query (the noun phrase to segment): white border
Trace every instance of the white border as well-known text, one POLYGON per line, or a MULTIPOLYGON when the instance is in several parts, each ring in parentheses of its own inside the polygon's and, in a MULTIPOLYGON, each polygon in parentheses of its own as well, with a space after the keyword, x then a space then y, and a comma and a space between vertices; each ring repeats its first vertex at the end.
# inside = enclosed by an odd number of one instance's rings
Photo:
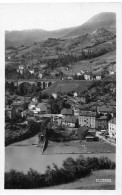
MULTIPOLYGON (((122 115, 122 99, 121 101, 122 95, 122 87, 121 83, 122 73, 122 25, 122 14, 121 10, 122 4, 121 5, 119 1, 118 3, 116 3, 115 9, 117 16, 117 151, 116 155, 117 159, 116 165, 117 163, 116 176, 116 190, 111 191, 107 190, 79 190, 75 191, 73 190, 69 190, 63 191, 63 193, 70 194, 70 195, 75 193, 80 194, 86 194, 90 193, 97 194, 106 194, 111 193, 111 195, 118 194, 116 195, 122 194, 122 139, 121 141, 122 133, 121 125, 122 115)), ((4 79, 5 81, 4 72, 4 29, 1 28, 1 19, 0 22, 0 92, 1 96, 0 107, 0 122, 1 120, 0 127, 1 127, 0 132, 1 130, 0 137, 0 188, 0 193, 1 195, 6 194, 12 194, 12 195, 29 193, 30 194, 45 194, 49 193, 56 194, 61 194, 62 190, 4 190, 4 138, 4 92, 5 94, 4 87, 4 79)), ((36 3, 32 0, 11 1, 4 0, 0 2, 3 3, 28 3, 26 2, 32 3, 36 3)), ((42 2, 75 2, 71 0, 64 0, 60 1, 58 0, 50 1, 44 0, 46 1, 40 1, 42 2)), ((108 3, 109 2, 113 3, 113 7, 115 2, 116 1, 109 0, 106 2, 108 3)), ((90 2, 94 2, 98 3, 98 1, 92 1, 90 0, 86 3, 90 2)), ((36 2, 41 2, 39 1, 41 0, 36 0, 36 2)), ((81 0, 77 0, 77 2, 81 2, 81 0)), ((107 1, 102 0, 102 3, 107 1)), ((5 16, 1 16, 1 14, 0 14, 0 18, 5 16)), ((1 10, 1 6, 0 4, 0 8, 1 10)))

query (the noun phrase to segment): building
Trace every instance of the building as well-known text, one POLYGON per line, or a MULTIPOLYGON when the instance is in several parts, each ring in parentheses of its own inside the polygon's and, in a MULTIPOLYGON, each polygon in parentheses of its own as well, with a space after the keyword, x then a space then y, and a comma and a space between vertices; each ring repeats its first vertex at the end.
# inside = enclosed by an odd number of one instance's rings
POLYGON ((36 106, 36 111, 37 109, 38 113, 42 114, 46 114, 49 113, 49 105, 44 103, 40 103, 36 106))
POLYGON ((74 97, 75 99, 78 95, 77 92, 74 92, 74 97))
POLYGON ((80 98, 81 102, 85 104, 86 102, 86 98, 84 94, 80 94, 80 98))
POLYGON ((5 108, 5 116, 9 118, 10 120, 12 117, 12 108, 5 108))
POLYGON ((115 73, 115 71, 114 70, 110 70, 109 73, 109 75, 114 75, 115 73))
POLYGON ((114 110, 112 106, 106 105, 101 105, 103 106, 99 106, 97 107, 97 111, 100 115, 100 113, 106 115, 109 113, 113 116, 113 114, 114 110))
POLYGON ((95 77, 96 80, 101 80, 101 74, 97 74, 95 77))
POLYGON ((96 118, 96 129, 101 130, 107 130, 108 129, 108 125, 107 116, 102 116, 98 118, 96 118))
POLYGON ((32 110, 39 104, 37 102, 31 102, 28 106, 29 111, 30 110, 32 110))
POLYGON ((62 125, 70 127, 75 127, 75 126, 77 119, 75 116, 67 116, 63 118, 62 121, 62 125))
POLYGON ((84 70, 80 70, 81 74, 84 74, 84 70))
POLYGON ((86 111, 80 111, 78 118, 79 122, 79 125, 82 126, 86 126, 92 128, 94 128, 95 130, 96 125, 95 127, 96 123, 95 121, 96 119, 96 112, 86 111))
POLYGON ((73 77, 70 76, 66 79, 70 80, 73 80, 73 77))
POLYGON ((82 74, 79 72, 76 73, 77 76, 81 76, 82 74))
POLYGON ((93 80, 93 77, 92 73, 88 72, 84 74, 84 79, 87 80, 93 80))
POLYGON ((72 109, 67 109, 65 108, 61 110, 61 114, 66 116, 70 115, 74 115, 74 113, 72 109))
POLYGON ((43 78, 43 74, 40 72, 39 71, 38 78, 42 79, 43 78))
POLYGON ((74 116, 78 116, 80 111, 79 112, 79 108, 74 106, 73 108, 74 114, 74 116))
POLYGON ((25 69, 24 68, 24 65, 19 65, 18 69, 21 70, 25 69))
POLYGON ((32 100, 32 102, 38 102, 38 99, 35 97, 33 97, 32 100))
POLYGON ((110 138, 116 139, 116 118, 112 118, 108 123, 108 130, 110 138))
POLYGON ((34 69, 29 69, 28 71, 32 74, 34 74, 34 69))
POLYGON ((64 116, 60 114, 53 114, 53 117, 52 118, 54 123, 59 126, 62 124, 62 118, 63 120, 64 116))

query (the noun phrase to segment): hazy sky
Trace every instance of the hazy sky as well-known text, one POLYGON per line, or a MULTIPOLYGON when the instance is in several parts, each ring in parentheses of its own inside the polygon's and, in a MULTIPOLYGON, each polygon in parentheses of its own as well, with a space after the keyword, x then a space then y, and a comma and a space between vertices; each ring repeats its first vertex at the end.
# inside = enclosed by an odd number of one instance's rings
POLYGON ((53 30, 70 27, 81 25, 91 17, 96 14, 102 12, 115 12, 116 10, 116 4, 112 3, 46 3, 34 4, 30 3, 32 4, 5 4, 1 5, 2 23, 2 27, 6 30, 13 30, 34 29, 38 29, 53 30))

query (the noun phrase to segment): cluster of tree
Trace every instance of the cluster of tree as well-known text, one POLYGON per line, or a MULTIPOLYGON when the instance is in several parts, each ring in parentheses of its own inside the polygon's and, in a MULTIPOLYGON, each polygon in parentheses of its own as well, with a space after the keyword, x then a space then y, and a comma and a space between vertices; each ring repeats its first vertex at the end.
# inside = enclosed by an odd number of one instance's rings
POLYGON ((44 174, 38 173, 38 172, 31 169, 26 173, 21 172, 14 170, 9 171, 11 172, 6 172, 5 175, 5 189, 28 189, 41 188, 56 185, 67 183, 75 180, 81 178, 83 178, 88 175, 93 171, 91 170, 111 169, 115 169, 115 162, 113 162, 107 158, 105 157, 98 158, 94 157, 90 158, 90 157, 85 158, 81 157, 75 160, 70 157, 71 158, 66 159, 63 164, 61 168, 58 168, 58 166, 54 164, 52 169, 50 166, 47 166, 47 168, 44 174))
POLYGON ((106 80, 96 81, 92 82, 90 86, 89 86, 87 91, 84 91, 84 93, 88 94, 90 98, 91 101, 96 99, 101 96, 107 95, 108 93, 109 97, 111 97, 113 100, 113 97, 116 97, 116 92, 112 92, 111 88, 112 89, 114 87, 116 87, 116 80, 110 80, 104 79, 106 80))
POLYGON ((51 96, 48 101, 48 102, 51 106, 51 113, 54 114, 59 114, 63 108, 67 108, 67 109, 71 108, 71 106, 68 102, 67 99, 63 98, 62 96, 58 96, 56 99, 52 96, 51 96))

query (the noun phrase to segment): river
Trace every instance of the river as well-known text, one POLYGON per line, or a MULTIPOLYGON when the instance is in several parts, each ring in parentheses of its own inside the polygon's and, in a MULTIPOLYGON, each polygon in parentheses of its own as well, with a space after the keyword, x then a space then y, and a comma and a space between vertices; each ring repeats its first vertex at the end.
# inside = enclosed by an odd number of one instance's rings
MULTIPOLYGON (((82 147, 82 152, 86 150, 85 149, 84 146, 74 146, 69 146, 65 144, 64 145, 53 143, 49 144, 49 146, 42 155, 41 153, 42 149, 42 147, 37 147, 34 145, 32 144, 37 144, 38 140, 38 136, 35 136, 31 138, 23 141, 12 144, 6 147, 5 148, 5 171, 9 171, 11 169, 17 169, 15 170, 26 172, 31 168, 38 171, 39 172, 44 173, 46 168, 48 165, 52 167, 54 163, 58 165, 58 167, 60 167, 65 159, 69 157, 71 157, 75 159, 79 157, 79 156, 81 152, 81 147, 82 147)), ((102 156, 106 156, 113 161, 115 161, 115 153, 102 153, 97 154, 81 154, 82 155, 86 157, 89 156, 94 156, 98 157, 102 156)))

